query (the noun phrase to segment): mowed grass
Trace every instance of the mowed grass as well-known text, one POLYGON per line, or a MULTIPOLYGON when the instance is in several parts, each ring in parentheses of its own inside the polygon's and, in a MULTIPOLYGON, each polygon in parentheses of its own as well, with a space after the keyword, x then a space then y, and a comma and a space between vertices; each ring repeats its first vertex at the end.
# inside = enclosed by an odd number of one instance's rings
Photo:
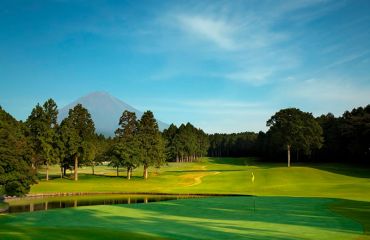
POLYGON ((368 169, 352 166, 327 164, 315 165, 294 165, 290 169, 283 164, 260 164, 252 158, 204 158, 200 161, 193 163, 172 163, 160 169, 151 169, 149 180, 141 179, 142 169, 135 170, 133 179, 127 181, 123 168, 120 177, 115 177, 115 170, 107 166, 100 166, 96 168, 97 175, 91 175, 91 168, 80 169, 80 180, 76 182, 70 179, 58 179, 58 168, 52 169, 53 179, 47 182, 42 180, 31 188, 31 193, 82 192, 121 192, 179 193, 238 194, 255 195, 259 197, 224 197, 181 200, 147 204, 83 207, 74 209, 56 210, 13 215, 0 217, 0 239, 32 239, 53 239, 61 236, 65 239, 105 239, 108 233, 111 238, 148 239, 174 238, 179 239, 231 239, 235 238, 270 239, 370 239, 370 173, 368 169), (252 171, 256 178, 252 183, 252 171))
POLYGON ((1 216, 0 221, 0 239, 116 239, 120 238, 137 239, 352 239, 360 237, 363 231, 362 226, 357 222, 337 214, 326 207, 335 200, 316 198, 268 197, 211 197, 200 199, 190 199, 142 204, 80 207, 75 209, 65 209, 1 216))
MULTIPOLYGON (((200 161, 193 163, 170 163, 160 169, 152 169, 148 180, 143 180, 141 168, 135 170, 133 179, 126 180, 123 168, 119 178, 115 176, 115 169, 105 166, 96 167, 96 175, 91 175, 91 168, 80 169, 81 173, 77 182, 70 179, 60 179, 56 174, 54 179, 49 181, 42 180, 31 188, 31 194, 42 193, 67 192, 142 192, 165 193, 203 193, 242 194, 264 196, 324 197, 366 201, 370 201, 370 171, 365 169, 345 166, 325 165, 309 166, 293 166, 288 168, 283 164, 256 164, 253 158, 204 158, 200 161), (252 184, 252 171, 255 176, 255 180, 252 184), (360 171, 362 176, 353 175, 360 171)), ((59 169, 55 168, 53 172, 58 175, 59 169)))

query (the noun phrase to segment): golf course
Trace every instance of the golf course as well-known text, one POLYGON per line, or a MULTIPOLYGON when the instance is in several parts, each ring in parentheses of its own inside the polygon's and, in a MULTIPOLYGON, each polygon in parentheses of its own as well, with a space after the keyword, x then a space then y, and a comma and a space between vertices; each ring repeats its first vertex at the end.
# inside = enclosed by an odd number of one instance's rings
POLYGON ((202 158, 192 163, 170 163, 159 169, 150 167, 147 181, 142 178, 142 168, 135 169, 131 180, 126 180, 124 168, 116 177, 116 169, 105 165, 97 166, 93 175, 90 167, 81 168, 79 182, 66 177, 61 180, 58 166, 52 167, 49 181, 41 180, 31 188, 30 195, 73 193, 116 193, 141 194, 145 193, 158 194, 209 194, 205 197, 133 204, 102 205, 11 214, 1 214, 0 219, 0 239, 95 239, 112 238, 145 239, 306 239, 370 239, 370 172, 365 168, 335 164, 293 164, 289 169, 285 164, 273 163, 262 163, 253 158, 202 158), (215 196, 223 193, 226 196, 215 196))
POLYGON ((159 1, 65 0, 0 0, 0 240, 108 240, 113 239, 240 240, 244 239, 261 240, 370 240, 370 0, 230 0, 163 0, 159 1))

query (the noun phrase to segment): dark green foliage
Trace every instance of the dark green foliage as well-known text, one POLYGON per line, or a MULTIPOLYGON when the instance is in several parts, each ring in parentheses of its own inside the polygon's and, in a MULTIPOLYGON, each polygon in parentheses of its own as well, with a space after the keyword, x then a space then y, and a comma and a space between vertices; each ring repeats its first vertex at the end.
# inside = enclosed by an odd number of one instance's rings
POLYGON ((286 108, 288 109, 283 109, 273 115, 267 122, 267 126, 270 127, 269 131, 274 142, 282 146, 287 146, 288 162, 288 166, 290 166, 290 152, 291 148, 302 151, 306 154, 310 154, 313 149, 318 149, 322 147, 323 140, 322 135, 322 129, 311 113, 307 113, 295 108, 286 108))
POLYGON ((324 143, 322 149, 316 152, 317 157, 327 161, 332 160, 339 159, 344 156, 346 151, 344 146, 345 146, 343 139, 341 136, 341 132, 340 125, 341 120, 337 118, 332 114, 328 113, 317 118, 318 123, 319 123, 323 130, 324 143))
POLYGON ((144 178, 147 179, 148 175, 148 167, 150 166, 159 167, 164 164, 165 160, 165 144, 161 134, 158 128, 158 124, 151 111, 146 111, 141 118, 138 125, 138 134, 137 134, 140 147, 140 151, 142 154, 141 163, 144 167, 144 178))
POLYGON ((127 179, 130 179, 131 175, 133 169, 139 166, 142 160, 143 153, 140 144, 138 132, 138 122, 136 118, 136 114, 134 112, 130 112, 126 110, 123 113, 119 121, 120 127, 115 131, 116 137, 115 135, 114 143, 110 151, 112 158, 110 165, 117 168, 117 176, 118 174, 118 167, 126 167, 127 171, 127 179))
POLYGON ((172 124, 168 128, 163 131, 163 136, 165 140, 165 148, 166 160, 171 161, 177 158, 178 152, 179 147, 176 142, 175 139, 178 129, 176 125, 172 124))
POLYGON ((267 126, 270 127, 269 131, 276 137, 276 141, 280 141, 280 145, 289 145, 293 147, 303 151, 308 154, 311 153, 312 149, 321 148, 323 140, 322 137, 322 129, 315 119, 311 113, 302 112, 298 109, 294 108, 289 108, 281 110, 271 117, 267 122, 267 126))
POLYGON ((46 164, 46 180, 48 180, 48 168, 50 164, 54 164, 58 162, 59 158, 58 156, 59 152, 57 150, 57 138, 56 134, 57 124, 57 117, 58 113, 57 106, 53 99, 48 99, 44 104, 42 108, 38 103, 32 111, 26 122, 28 128, 27 135, 30 139, 31 144, 33 151, 33 163, 36 167, 40 164, 46 164))
POLYGON ((340 128, 342 137, 343 136, 346 147, 345 149, 348 151, 347 156, 348 157, 360 160, 370 160, 370 104, 364 108, 361 107, 353 109, 351 112, 345 112, 342 116, 340 128))
POLYGON ((90 149, 88 149, 87 159, 87 165, 91 166, 92 168, 92 173, 94 176, 95 172, 95 166, 96 166, 103 163, 104 161, 108 161, 109 160, 109 156, 107 154, 112 143, 112 139, 106 139, 103 134, 98 134, 91 142, 90 149))
POLYGON ((183 124, 178 128, 174 125, 172 123, 168 129, 164 130, 163 135, 166 140, 166 157, 168 161, 187 162, 191 162, 195 160, 199 157, 205 156, 207 153, 209 145, 208 136, 200 129, 195 128, 192 124, 188 123, 185 125, 183 124))
POLYGON ((317 119, 324 131, 324 138, 325 142, 322 151, 317 152, 318 159, 338 161, 344 160, 354 162, 361 162, 370 163, 370 104, 365 107, 354 108, 351 112, 347 111, 340 117, 336 118, 333 114, 322 115, 317 119))
POLYGON ((235 157, 250 156, 254 156, 256 153, 257 145, 256 147, 257 134, 252 132, 245 132, 241 133, 221 134, 218 133, 209 135, 210 146, 208 150, 208 155, 215 157, 235 157))
POLYGON ((60 130, 62 142, 63 142, 65 151, 65 158, 71 165, 71 161, 75 162, 74 163, 74 176, 75 180, 78 180, 78 171, 77 173, 78 166, 88 162, 87 160, 88 156, 92 149, 95 136, 95 127, 90 114, 87 109, 82 106, 81 104, 77 104, 74 108, 69 110, 69 116, 63 120, 61 124, 61 130, 60 130))
POLYGON ((31 166, 32 151, 26 138, 24 135, 24 127, 9 114, 0 107, 0 188, 3 188, 3 192, 7 195, 15 195, 20 196, 28 193, 31 184, 36 183, 35 172, 31 166))

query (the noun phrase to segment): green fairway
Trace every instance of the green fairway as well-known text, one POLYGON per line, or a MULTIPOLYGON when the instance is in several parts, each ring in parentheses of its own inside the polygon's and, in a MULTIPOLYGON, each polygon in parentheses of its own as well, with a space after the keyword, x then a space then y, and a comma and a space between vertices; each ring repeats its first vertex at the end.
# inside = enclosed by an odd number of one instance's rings
MULTIPOLYGON (((358 168, 343 166, 333 167, 336 165, 300 166, 295 166, 288 168, 283 164, 255 164, 254 158, 203 158, 200 162, 192 163, 172 163, 158 170, 153 168, 148 181, 141 178, 142 169, 137 169, 134 173, 134 178, 130 180, 124 179, 124 168, 121 177, 114 177, 115 169, 105 166, 99 166, 96 170, 97 175, 93 176, 90 168, 81 169, 82 173, 78 182, 68 179, 56 178, 50 181, 41 180, 39 184, 33 186, 31 190, 32 194, 43 193, 66 192, 138 192, 183 193, 208 193, 243 194, 263 196, 326 197, 365 201, 370 201, 370 173, 358 168), (254 185, 251 180, 252 172, 256 175, 254 185), (362 172, 360 177, 350 175, 357 172, 362 172)), ((58 169, 53 169, 57 175, 58 169)))
POLYGON ((329 210, 327 206, 332 200, 324 199, 275 197, 213 197, 202 199, 190 199, 144 204, 83 207, 75 209, 55 210, 44 212, 36 212, 4 216, 0 217, 0 239, 53 239, 59 238, 70 239, 77 237, 84 239, 103 238, 107 236, 136 238, 140 239, 144 237, 187 239, 204 238, 209 239, 238 239, 242 238, 265 239, 277 238, 284 239, 349 239, 357 237, 362 234, 363 229, 359 223, 339 215, 329 210))
MULTIPOLYGON (((31 194, 71 192, 132 192, 169 193, 249 194, 259 197, 216 197, 197 199, 189 199, 145 204, 104 206, 95 206, 0 216, 0 239, 54 239, 58 237, 65 239, 104 239, 108 234, 111 238, 148 239, 172 238, 181 239, 205 238, 210 239, 234 239, 241 238, 264 239, 370 239, 370 173, 365 169, 340 165, 323 164, 319 165, 298 165, 288 168, 283 164, 257 164, 254 158, 204 158, 200 161, 193 163, 172 163, 158 170, 152 168, 149 180, 143 180, 141 176, 142 169, 137 169, 132 180, 127 180, 123 176, 115 177, 115 169, 105 166, 96 167, 96 175, 91 175, 91 168, 82 168, 79 182, 58 178, 58 167, 52 168, 53 179, 47 182, 42 180, 31 188, 31 194), (252 171, 255 176, 254 184, 252 180, 252 171)), ((119 175, 125 175, 123 170, 119 175)))

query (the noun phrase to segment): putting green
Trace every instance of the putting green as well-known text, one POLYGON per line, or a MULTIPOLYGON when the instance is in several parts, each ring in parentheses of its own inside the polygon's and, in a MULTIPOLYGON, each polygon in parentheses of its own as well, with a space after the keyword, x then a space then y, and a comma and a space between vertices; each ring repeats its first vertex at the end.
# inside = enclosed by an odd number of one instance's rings
POLYGON ((351 239, 358 238, 363 232, 363 227, 357 222, 331 211, 327 206, 335 200, 316 198, 270 197, 212 197, 200 199, 186 199, 145 204, 98 206, 83 207, 74 209, 53 210, 44 212, 35 212, 0 216, 0 239, 99 239, 118 238, 141 239, 159 239, 163 238, 178 239, 316 239, 351 239))

